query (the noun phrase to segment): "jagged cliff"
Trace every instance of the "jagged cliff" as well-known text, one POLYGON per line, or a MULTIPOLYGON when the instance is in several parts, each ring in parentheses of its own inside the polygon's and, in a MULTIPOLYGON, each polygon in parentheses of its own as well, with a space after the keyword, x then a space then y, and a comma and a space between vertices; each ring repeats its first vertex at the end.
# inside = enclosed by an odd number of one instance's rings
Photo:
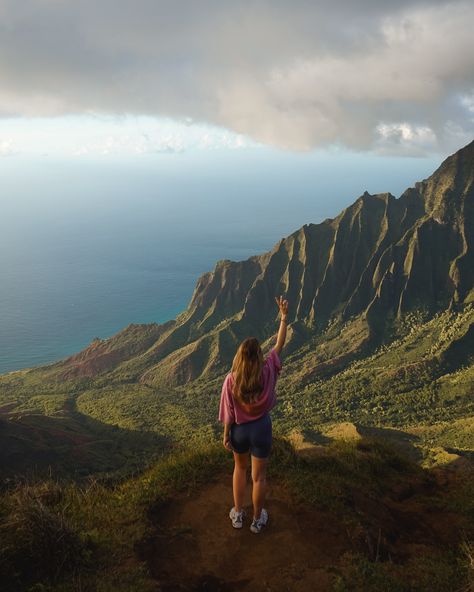
POLYGON ((445 160, 429 178, 408 189, 398 199, 389 193, 371 195, 366 192, 335 218, 316 224, 307 224, 277 243, 271 251, 242 261, 220 260, 213 271, 203 274, 198 280, 187 310, 174 320, 161 325, 131 325, 110 339, 94 342, 83 351, 52 366, 65 378, 77 376, 94 376, 119 369, 121 378, 152 385, 164 384, 177 385, 205 376, 212 377, 227 368, 239 342, 248 335, 255 335, 267 346, 276 329, 275 295, 285 294, 290 303, 288 342, 288 352, 293 352, 333 322, 352 323, 351 337, 326 360, 317 360, 318 368, 336 366, 376 343, 386 329, 387 320, 396 318, 413 309, 422 308, 430 313, 474 302, 474 141, 445 160))

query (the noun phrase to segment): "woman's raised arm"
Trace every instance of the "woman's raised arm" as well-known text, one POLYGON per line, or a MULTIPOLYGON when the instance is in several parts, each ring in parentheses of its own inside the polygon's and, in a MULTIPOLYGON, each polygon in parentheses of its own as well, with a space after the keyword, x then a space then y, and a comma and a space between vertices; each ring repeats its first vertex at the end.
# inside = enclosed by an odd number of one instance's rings
POLYGON ((280 324, 277 337, 277 341, 274 348, 279 356, 284 344, 286 339, 287 325, 288 301, 284 300, 282 296, 278 297, 275 297, 279 310, 281 316, 280 320, 280 324))

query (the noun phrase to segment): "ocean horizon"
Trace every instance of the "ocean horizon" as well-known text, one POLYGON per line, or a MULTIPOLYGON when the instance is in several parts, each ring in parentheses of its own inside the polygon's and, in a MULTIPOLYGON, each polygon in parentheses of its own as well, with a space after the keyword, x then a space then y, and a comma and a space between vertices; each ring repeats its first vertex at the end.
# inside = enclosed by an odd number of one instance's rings
POLYGON ((377 168, 372 157, 352 153, 332 155, 317 153, 294 155, 271 149, 257 149, 217 154, 210 169, 209 157, 194 153, 161 155, 134 161, 117 159, 62 161, 47 158, 29 161, 18 157, 3 158, 0 165, 3 182, 3 213, 0 224, 0 373, 56 362, 85 348, 95 337, 108 338, 131 323, 161 323, 173 318, 186 309, 200 274, 213 270, 219 259, 242 260, 271 249, 280 239, 308 223, 316 223, 337 215, 367 189, 371 193, 391 191, 395 196, 430 174, 442 162, 439 157, 412 159, 379 156, 377 168))

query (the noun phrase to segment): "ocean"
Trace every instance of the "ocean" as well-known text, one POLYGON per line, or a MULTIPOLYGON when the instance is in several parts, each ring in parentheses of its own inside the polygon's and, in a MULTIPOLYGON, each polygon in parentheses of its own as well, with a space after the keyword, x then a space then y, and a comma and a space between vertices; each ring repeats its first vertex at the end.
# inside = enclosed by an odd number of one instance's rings
POLYGON ((135 159, 104 158, 67 160, 15 156, 0 158, 0 204, 0 373, 31 367, 62 359, 86 347, 96 337, 107 338, 131 323, 165 322, 186 309, 199 275, 215 267, 217 259, 241 260, 269 249, 282 238, 307 223, 317 223, 340 212, 366 190, 372 193, 390 191, 397 196, 407 187, 431 174, 442 158, 397 158, 341 153, 293 154, 255 147, 247 150, 222 150, 140 156, 135 159))

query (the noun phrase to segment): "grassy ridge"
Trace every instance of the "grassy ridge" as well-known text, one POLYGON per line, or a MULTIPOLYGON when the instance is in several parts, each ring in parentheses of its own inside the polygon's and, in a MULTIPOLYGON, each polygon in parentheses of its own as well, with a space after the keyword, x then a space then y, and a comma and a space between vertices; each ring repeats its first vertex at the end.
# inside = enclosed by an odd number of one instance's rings
MULTIPOLYGON (((182 491, 194 492, 221 473, 228 475, 230 492, 232 464, 231 457, 220 444, 208 444, 167 457, 138 477, 109 488, 95 481, 83 486, 50 480, 18 485, 0 497, 0 583, 2 590, 65 592, 80 590, 115 591, 157 589, 146 563, 140 559, 142 545, 157 533, 159 509, 182 491)), ((353 533, 364 532, 360 541, 333 567, 335 592, 345 590, 371 592, 382 590, 432 592, 460 589, 472 580, 469 564, 470 539, 466 538, 449 548, 435 543, 407 559, 390 557, 389 526, 377 517, 383 499, 408 487, 430 488, 433 484, 433 476, 382 442, 372 438, 365 438, 357 442, 341 441, 328 446, 324 454, 302 457, 288 440, 275 438, 268 477, 283 483, 296 503, 303 502, 319 508, 353 533), (369 537, 375 540, 381 527, 388 538, 378 545, 376 556, 369 537), (368 500, 368 505, 363 505, 361 500, 368 500)), ((464 522, 466 535, 474 535, 474 505, 469 493, 474 483, 471 476, 460 487, 443 492, 434 492, 426 502, 427 508, 437 504, 442 511, 457 512, 464 522)))

